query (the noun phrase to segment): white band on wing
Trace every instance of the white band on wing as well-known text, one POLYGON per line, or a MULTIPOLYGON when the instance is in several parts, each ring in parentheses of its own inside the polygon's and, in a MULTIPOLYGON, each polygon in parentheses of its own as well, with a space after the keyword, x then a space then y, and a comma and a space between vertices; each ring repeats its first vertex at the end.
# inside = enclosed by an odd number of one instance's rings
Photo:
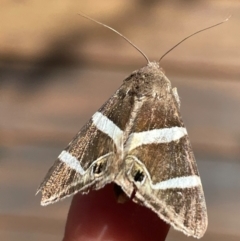
POLYGON ((147 144, 151 144, 156 143, 156 144, 161 143, 169 143, 169 142, 178 140, 184 136, 188 134, 186 128, 182 127, 171 127, 173 128, 169 128, 157 129, 152 130, 136 133, 132 133, 129 138, 127 142, 125 147, 125 151, 128 152, 134 149, 139 146, 147 144))

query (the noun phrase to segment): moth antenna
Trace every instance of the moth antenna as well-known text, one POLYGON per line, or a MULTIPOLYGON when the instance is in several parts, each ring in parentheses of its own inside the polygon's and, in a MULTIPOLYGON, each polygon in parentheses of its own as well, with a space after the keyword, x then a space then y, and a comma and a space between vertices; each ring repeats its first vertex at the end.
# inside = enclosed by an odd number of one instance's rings
POLYGON ((107 25, 100 22, 82 13, 79 13, 79 15, 83 17, 100 25, 111 30, 112 31, 116 33, 124 39, 133 47, 145 58, 148 63, 150 63, 150 61, 146 55, 134 44, 127 38, 119 32, 116 30, 107 25))
POLYGON ((161 60, 170 52, 183 42, 193 36, 199 33, 212 28, 217 26, 226 22, 230 19, 231 15, 229 15, 226 19, 218 23, 213 25, 200 30, 186 37, 171 48, 164 54, 162 56, 159 60, 159 64, 161 60))

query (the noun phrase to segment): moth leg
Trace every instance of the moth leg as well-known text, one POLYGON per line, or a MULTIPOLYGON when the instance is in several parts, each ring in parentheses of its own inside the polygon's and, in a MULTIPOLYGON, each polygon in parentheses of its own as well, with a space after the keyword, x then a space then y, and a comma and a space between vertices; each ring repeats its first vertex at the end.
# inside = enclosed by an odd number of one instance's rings
POLYGON ((114 190, 114 193, 116 197, 117 201, 117 202, 122 204, 125 203, 131 199, 131 197, 130 199, 122 189, 121 186, 118 185, 114 183, 114 188, 113 186, 114 190))

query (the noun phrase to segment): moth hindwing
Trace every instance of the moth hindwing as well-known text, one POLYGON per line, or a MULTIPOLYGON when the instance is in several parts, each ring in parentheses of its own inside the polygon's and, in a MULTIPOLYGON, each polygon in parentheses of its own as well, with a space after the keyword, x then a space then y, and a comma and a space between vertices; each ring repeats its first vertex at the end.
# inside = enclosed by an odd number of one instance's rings
POLYGON ((100 189, 108 183, 113 182, 120 186, 129 198, 134 193, 133 201, 146 206, 157 213, 159 217, 187 235, 199 238, 203 235, 207 227, 207 214, 204 196, 200 178, 190 142, 179 111, 180 103, 176 88, 172 89, 170 82, 161 70, 158 63, 153 62, 132 73, 115 93, 92 117, 69 144, 66 149, 62 152, 46 176, 39 189, 42 193, 42 205, 53 203, 78 192, 85 193, 92 189, 100 189))

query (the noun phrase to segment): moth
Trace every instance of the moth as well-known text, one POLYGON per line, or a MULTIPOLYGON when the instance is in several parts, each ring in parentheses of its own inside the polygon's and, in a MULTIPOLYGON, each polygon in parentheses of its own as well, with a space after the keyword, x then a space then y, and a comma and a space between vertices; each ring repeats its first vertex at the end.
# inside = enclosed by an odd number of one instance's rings
MULTIPOLYGON (((202 237, 206 230, 208 222, 205 200, 201 181, 187 131, 184 125, 180 112, 180 102, 176 87, 172 88, 170 80, 165 75, 158 62, 151 62, 136 46, 130 43, 143 54, 147 61, 147 65, 131 73, 119 88, 82 128, 68 145, 61 153, 47 174, 38 190, 42 192, 41 205, 47 205, 53 203, 76 193, 87 193, 91 190, 97 190, 112 182, 118 185, 126 195, 138 204, 146 206, 156 213, 159 217, 177 230, 181 231, 186 235, 198 238, 202 237)), ((103 24, 106 27, 111 28, 103 24)))

